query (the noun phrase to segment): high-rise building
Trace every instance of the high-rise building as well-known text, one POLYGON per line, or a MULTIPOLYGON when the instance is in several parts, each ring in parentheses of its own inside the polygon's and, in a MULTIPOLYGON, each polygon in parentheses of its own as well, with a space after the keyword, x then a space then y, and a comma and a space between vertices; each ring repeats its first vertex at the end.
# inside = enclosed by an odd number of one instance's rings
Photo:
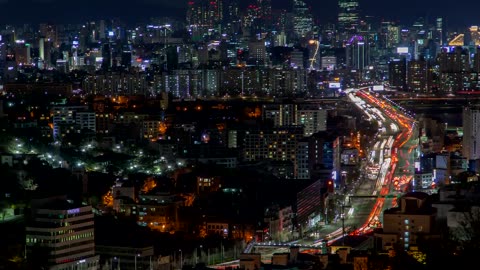
POLYGON ((463 90, 470 74, 470 55, 469 50, 461 47, 457 47, 451 51, 445 49, 440 52, 437 58, 440 74, 440 90, 445 93, 450 93, 455 92, 459 90, 463 90))
POLYGON ((406 76, 407 68, 406 59, 396 59, 396 60, 389 62, 388 66, 389 70, 389 83, 391 87, 397 88, 403 90, 406 86, 406 76))
POLYGON ((98 269, 99 261, 99 256, 95 256, 94 227, 94 216, 91 206, 79 205, 72 203, 64 197, 59 197, 32 201, 31 214, 27 219, 26 232, 26 256, 37 267, 44 267, 40 269, 59 270, 69 269, 80 270, 94 270, 98 269))
POLYGON ((339 40, 344 40, 353 34, 355 34, 359 23, 359 0, 339 0, 338 3, 339 12, 338 15, 338 29, 341 39, 339 40))
POLYGON ((202 71, 202 87, 201 85, 202 91, 204 96, 213 96, 217 95, 220 87, 220 73, 218 70, 214 69, 206 69, 202 71))
POLYGON ((480 159, 480 107, 476 106, 477 107, 466 107, 463 111, 463 148, 462 146, 463 156, 469 160, 475 160, 480 159))
POLYGON ((428 78, 429 80, 428 73, 428 62, 423 59, 419 60, 413 60, 408 62, 407 71, 407 87, 409 91, 418 92, 427 92, 429 87, 428 82, 429 84, 428 78))
POLYGON ((31 63, 31 49, 30 44, 22 42, 18 42, 15 45, 14 51, 16 64, 20 66, 23 65, 30 65, 31 63))
POLYGON ((310 136, 318 132, 322 131, 326 131, 327 121, 327 110, 323 109, 313 106, 301 106, 297 112, 296 116, 296 120, 298 124, 304 126, 304 136, 310 136))
POLYGON ((238 32, 240 28, 241 24, 240 15, 239 0, 224 0, 223 3, 222 27, 223 31, 229 34, 233 34, 238 32))
POLYGON ((249 54, 249 58, 258 65, 265 65, 268 61, 268 54, 266 49, 265 42, 264 40, 253 40, 248 43, 249 54))
POLYGON ((293 0, 293 10, 292 8, 293 15, 293 27, 294 33, 297 38, 301 38, 306 37, 308 33, 312 30, 313 26, 313 18, 309 8, 306 3, 302 0, 293 0))
POLYGON ((272 14, 272 1, 270 0, 257 0, 258 5, 260 9, 260 16, 263 18, 267 19, 271 18, 272 14))
POLYGON ((352 67, 350 68, 362 70, 370 64, 370 50, 368 40, 364 37, 359 35, 355 35, 350 38, 346 44, 346 57, 347 67, 352 67))
POLYGON ((272 5, 271 0, 257 0, 257 4, 259 8, 259 18, 263 26, 263 30, 267 31, 271 29, 272 25, 272 5))
POLYGON ((0 84, 4 81, 4 77, 6 66, 6 44, 2 39, 2 35, 0 35, 0 84))
POLYGON ((446 37, 445 28, 445 23, 442 17, 437 17, 435 23, 435 29, 434 40, 439 43, 440 46, 443 46, 445 42, 445 35, 446 37))
POLYGON ((305 67, 306 62, 304 50, 299 48, 295 48, 290 54, 290 65, 292 68, 299 69, 304 69, 305 67))
POLYGON ((187 25, 194 31, 198 32, 199 34, 203 34, 210 29, 217 27, 222 21, 223 15, 223 0, 195 0, 188 2, 187 17, 187 25))
POLYGON ((308 140, 302 140, 297 143, 297 150, 295 163, 294 170, 294 178, 297 179, 310 179, 309 162, 308 163, 309 157, 309 145, 308 140))
POLYGON ((45 37, 45 40, 54 43, 52 44, 56 47, 60 45, 59 42, 57 27, 55 25, 49 24, 40 24, 39 27, 39 31, 41 36, 45 37))
POLYGON ((380 37, 379 44, 380 48, 384 49, 388 49, 392 48, 397 45, 399 41, 399 37, 400 29, 398 26, 396 26, 394 22, 387 21, 383 21, 382 23, 381 21, 380 37))
POLYGON ((317 106, 306 104, 295 104, 292 103, 288 104, 276 104, 264 105, 263 110, 263 119, 270 119, 273 123, 275 127, 285 127, 295 125, 303 126, 304 130, 304 136, 308 137, 318 132, 326 130, 327 118, 327 110, 322 109, 317 106))

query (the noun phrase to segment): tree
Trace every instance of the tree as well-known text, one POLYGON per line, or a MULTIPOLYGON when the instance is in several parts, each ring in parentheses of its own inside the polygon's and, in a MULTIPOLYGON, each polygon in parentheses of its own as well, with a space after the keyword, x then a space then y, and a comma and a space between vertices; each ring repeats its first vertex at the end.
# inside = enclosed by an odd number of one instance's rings
POLYGON ((471 249, 480 250, 480 207, 478 206, 467 205, 462 209, 458 209, 462 211, 457 214, 457 218, 458 226, 452 232, 452 236, 458 241, 459 241, 464 249, 471 249))

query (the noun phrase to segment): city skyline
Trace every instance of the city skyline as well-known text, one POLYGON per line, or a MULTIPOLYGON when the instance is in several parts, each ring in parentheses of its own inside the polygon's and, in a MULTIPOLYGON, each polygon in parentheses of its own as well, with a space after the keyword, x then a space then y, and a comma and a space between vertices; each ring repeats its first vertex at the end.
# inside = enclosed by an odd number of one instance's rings
MULTIPOLYGON (((80 5, 69 1, 59 0, 28 0, 22 1, 0 0, 0 9, 19 12, 7 12, 0 19, 1 24, 15 24, 49 22, 56 23, 80 23, 91 20, 114 18, 120 18, 128 23, 145 22, 151 17, 171 16, 180 18, 184 18, 188 1, 146 0, 140 0, 133 3, 126 0, 104 0, 100 1, 86 0, 80 5)), ((480 8, 480 3, 461 0, 454 6, 441 3, 437 1, 429 0, 419 2, 411 0, 404 1, 398 6, 392 7, 391 3, 378 0, 364 1, 360 1, 361 17, 371 16, 381 19, 395 21, 408 25, 418 18, 425 17, 432 21, 436 17, 440 16, 445 17, 449 27, 456 28, 461 28, 480 24, 480 20, 476 19, 475 9, 480 8)), ((305 0, 307 4, 312 7, 313 13, 317 20, 321 24, 337 21, 337 0, 317 1, 305 0)), ((289 8, 292 0, 272 0, 273 8, 289 8)), ((240 1, 244 5, 249 3, 240 1)))

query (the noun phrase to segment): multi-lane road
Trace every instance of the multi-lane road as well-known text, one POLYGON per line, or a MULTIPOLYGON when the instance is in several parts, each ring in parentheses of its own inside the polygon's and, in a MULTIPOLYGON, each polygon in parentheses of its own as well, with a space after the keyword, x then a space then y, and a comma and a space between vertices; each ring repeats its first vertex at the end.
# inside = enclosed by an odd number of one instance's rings
MULTIPOLYGON (((414 119, 409 113, 393 102, 366 89, 351 89, 347 91, 348 100, 356 105, 365 115, 368 120, 378 123, 379 130, 375 141, 370 145, 365 166, 364 179, 352 190, 346 196, 345 203, 348 207, 344 213, 344 223, 340 222, 325 227, 321 231, 320 238, 315 240, 298 240, 289 244, 300 244, 306 246, 320 246, 325 238, 330 244, 346 236, 346 231, 351 235, 367 234, 377 227, 382 227, 383 211, 396 205, 396 195, 401 193, 400 187, 412 178, 413 171, 416 128, 414 119)), ((262 253, 262 257, 267 260, 273 253, 285 251, 285 242, 282 247, 274 247, 279 243, 271 243, 270 248, 268 242, 257 246, 255 250, 262 253)), ((228 263, 236 265, 238 261, 228 263)))
POLYGON ((413 117, 396 104, 375 94, 365 89, 351 91, 348 95, 350 99, 357 104, 369 104, 363 106, 365 112, 374 115, 372 119, 377 121, 381 131, 371 153, 370 161, 374 164, 369 164, 370 167, 378 168, 378 174, 375 180, 376 182, 371 195, 376 197, 372 207, 366 220, 352 234, 362 234, 370 232, 373 228, 381 226, 381 222, 383 218, 382 214, 385 209, 395 206, 398 187, 401 183, 395 182, 398 179, 403 179, 406 183, 411 177, 413 162, 413 155, 412 150, 415 147, 411 145, 412 137, 415 133, 415 121, 413 117), (399 167, 399 153, 403 153, 401 165, 399 167), (405 147, 408 147, 407 155, 404 154, 405 147))

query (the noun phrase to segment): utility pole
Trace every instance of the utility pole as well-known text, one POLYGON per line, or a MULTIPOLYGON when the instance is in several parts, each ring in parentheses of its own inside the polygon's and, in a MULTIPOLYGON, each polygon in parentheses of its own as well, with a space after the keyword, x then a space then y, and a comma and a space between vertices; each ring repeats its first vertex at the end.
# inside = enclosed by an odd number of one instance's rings
POLYGON ((351 205, 345 205, 345 203, 343 200, 342 205, 342 218, 341 216, 342 222, 342 246, 346 245, 345 244, 345 211, 344 213, 345 207, 351 207, 351 205))

